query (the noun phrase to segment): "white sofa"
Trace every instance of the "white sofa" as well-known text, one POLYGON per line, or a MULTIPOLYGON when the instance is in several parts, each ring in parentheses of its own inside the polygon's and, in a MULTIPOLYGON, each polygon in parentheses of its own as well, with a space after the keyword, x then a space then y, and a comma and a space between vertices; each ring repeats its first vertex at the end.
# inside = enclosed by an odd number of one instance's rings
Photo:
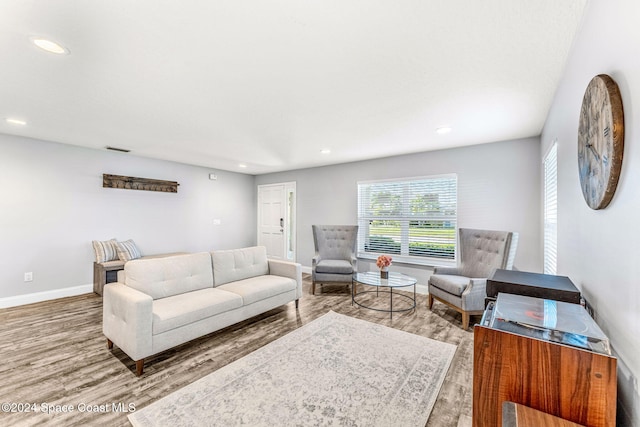
POLYGON ((161 258, 129 261, 125 265, 123 282, 110 283, 104 286, 103 305, 103 332, 107 339, 108 348, 118 347, 136 362, 136 374, 141 376, 145 358, 295 300, 297 309, 302 292, 301 265, 296 263, 268 260, 265 247, 251 247, 240 249, 197 253, 161 258))

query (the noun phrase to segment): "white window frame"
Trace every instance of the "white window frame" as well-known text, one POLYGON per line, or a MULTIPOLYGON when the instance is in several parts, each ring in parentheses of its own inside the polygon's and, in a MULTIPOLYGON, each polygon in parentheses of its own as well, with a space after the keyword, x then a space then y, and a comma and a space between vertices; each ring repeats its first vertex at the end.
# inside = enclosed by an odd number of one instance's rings
POLYGON ((438 175, 402 178, 398 179, 363 181, 357 181, 357 212, 359 229, 358 233, 357 254, 358 258, 369 259, 375 259, 383 253, 378 251, 372 252, 366 251, 365 244, 369 238, 369 228, 372 221, 379 220, 400 221, 400 233, 396 237, 396 242, 400 244, 400 254, 394 253, 385 253, 393 257, 394 262, 428 266, 455 266, 457 262, 457 214, 458 204, 457 195, 458 191, 457 174, 443 174, 438 175), (453 244, 453 256, 449 258, 410 255, 410 235, 409 230, 411 221, 445 221, 452 229, 451 239, 446 242, 453 244), (420 215, 410 214, 410 201, 407 196, 409 185, 420 181, 437 180, 444 179, 454 179, 454 190, 450 192, 449 196, 453 197, 453 214, 449 211, 420 215), (370 206, 365 199, 368 196, 364 193, 367 186, 383 185, 403 185, 400 214, 388 216, 373 216, 366 206, 370 206))
POLYGON ((557 203, 558 171, 557 140, 554 141, 544 157, 543 164, 543 256, 544 274, 550 274, 555 275, 557 272, 557 236, 558 214, 557 203))

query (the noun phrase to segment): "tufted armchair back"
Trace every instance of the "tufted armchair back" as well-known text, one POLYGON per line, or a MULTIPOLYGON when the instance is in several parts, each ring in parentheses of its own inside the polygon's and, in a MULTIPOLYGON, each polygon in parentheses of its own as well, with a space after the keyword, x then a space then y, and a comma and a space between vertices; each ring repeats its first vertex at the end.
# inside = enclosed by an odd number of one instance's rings
POLYGON ((488 278, 494 269, 512 269, 518 242, 518 233, 514 232, 483 230, 467 229, 459 228, 459 243, 461 259, 461 272, 463 276, 474 278, 488 278))
POLYGON ((346 225, 312 225, 315 250, 321 259, 344 260, 350 261, 355 256, 356 250, 356 241, 358 226, 346 225))

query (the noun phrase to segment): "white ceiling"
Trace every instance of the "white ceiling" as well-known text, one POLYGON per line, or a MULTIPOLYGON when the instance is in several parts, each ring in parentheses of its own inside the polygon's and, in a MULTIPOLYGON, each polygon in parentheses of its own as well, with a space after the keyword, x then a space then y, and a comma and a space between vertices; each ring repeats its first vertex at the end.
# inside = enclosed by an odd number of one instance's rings
POLYGON ((25 127, 0 121, 0 132, 100 149, 110 146, 130 149, 132 154, 251 174, 257 174, 533 136, 540 134, 587 0, 215 0, 46 0, 0 0, 0 116, 27 120, 25 127), (69 48, 70 55, 55 55, 36 48, 29 39, 35 35, 50 38, 69 48), (454 130, 448 135, 435 134, 436 127, 451 126, 454 130), (321 149, 331 149, 328 155, 319 154, 321 149))

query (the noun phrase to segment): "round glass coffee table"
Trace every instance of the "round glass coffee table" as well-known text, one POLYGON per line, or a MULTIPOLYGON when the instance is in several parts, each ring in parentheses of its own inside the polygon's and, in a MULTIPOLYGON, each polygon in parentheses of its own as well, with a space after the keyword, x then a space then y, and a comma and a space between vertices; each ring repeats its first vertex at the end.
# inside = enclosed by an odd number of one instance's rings
POLYGON ((355 304, 361 307, 373 310, 385 312, 389 312, 391 319, 394 312, 403 312, 415 309, 416 305, 416 279, 405 274, 394 272, 388 272, 388 279, 382 279, 379 272, 369 271, 370 272, 356 273, 352 275, 352 305, 355 304), (389 308, 380 308, 369 306, 358 300, 358 296, 364 295, 376 292, 376 297, 381 293, 389 293, 389 308), (394 309, 393 304, 394 295, 397 298, 408 300, 411 306, 407 308, 394 309), (394 293, 394 289, 402 288, 413 287, 413 296, 400 293, 394 293), (375 287, 375 290, 365 290, 357 293, 357 284, 375 287))

